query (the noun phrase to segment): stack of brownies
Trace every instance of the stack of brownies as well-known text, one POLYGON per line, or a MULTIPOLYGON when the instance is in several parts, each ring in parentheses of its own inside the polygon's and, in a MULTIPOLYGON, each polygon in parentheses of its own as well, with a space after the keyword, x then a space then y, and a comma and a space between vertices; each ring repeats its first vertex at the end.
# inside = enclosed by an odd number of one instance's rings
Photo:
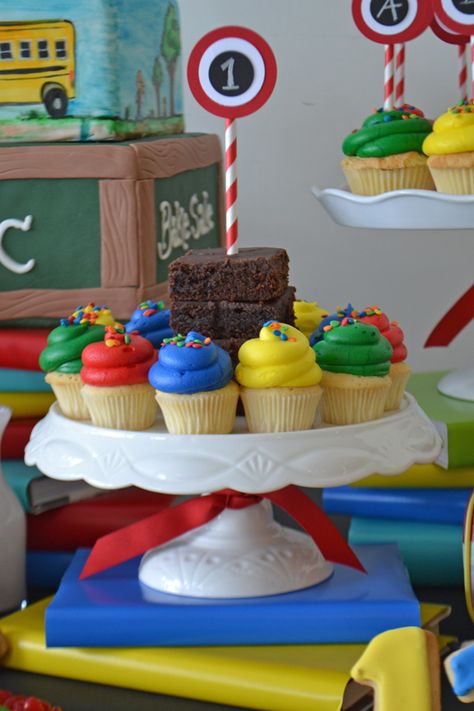
POLYGON ((224 249, 212 249, 192 250, 169 265, 169 292, 171 316, 170 323, 175 332, 185 334, 193 330, 210 337, 220 346, 229 352, 235 365, 239 348, 244 341, 258 336, 260 329, 267 320, 275 320, 293 325, 294 321, 293 304, 295 297, 295 288, 288 285, 289 261, 287 252, 280 248, 241 248, 237 254, 228 256, 224 249))

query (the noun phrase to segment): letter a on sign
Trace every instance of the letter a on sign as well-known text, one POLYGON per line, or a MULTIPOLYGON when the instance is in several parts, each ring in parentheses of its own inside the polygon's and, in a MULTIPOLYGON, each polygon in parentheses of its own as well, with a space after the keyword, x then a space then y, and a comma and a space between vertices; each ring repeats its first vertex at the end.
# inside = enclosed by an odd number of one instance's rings
POLYGON ((422 33, 430 24, 433 18, 433 9, 431 0, 352 0, 352 12, 355 23, 362 34, 371 40, 380 43, 387 44, 402 43, 413 39, 422 33))

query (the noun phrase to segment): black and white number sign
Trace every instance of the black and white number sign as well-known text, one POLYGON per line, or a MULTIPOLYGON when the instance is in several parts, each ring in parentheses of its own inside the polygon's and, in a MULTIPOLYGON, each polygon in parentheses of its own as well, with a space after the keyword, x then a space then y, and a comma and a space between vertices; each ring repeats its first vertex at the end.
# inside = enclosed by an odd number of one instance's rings
POLYGON ((352 0, 352 11, 354 20, 360 32, 373 41, 386 44, 400 43, 413 39, 419 35, 428 27, 433 17, 432 0, 352 0))
POLYGON ((187 72, 189 85, 196 100, 211 113, 227 118, 238 118, 255 112, 267 101, 275 86, 277 71, 275 58, 270 47, 260 35, 246 28, 230 26, 217 29, 204 36, 195 46, 190 55, 187 72))

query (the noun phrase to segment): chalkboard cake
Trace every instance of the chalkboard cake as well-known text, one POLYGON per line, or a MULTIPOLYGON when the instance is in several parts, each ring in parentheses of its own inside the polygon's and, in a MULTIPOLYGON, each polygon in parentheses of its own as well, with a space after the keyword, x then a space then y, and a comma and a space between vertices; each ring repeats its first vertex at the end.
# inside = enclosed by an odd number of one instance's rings
POLYGON ((203 248, 220 246, 223 232, 221 149, 217 136, 183 134, 179 15, 176 0, 30 0, 15 3, 0 0, 0 325, 48 325, 85 303, 107 304, 118 319, 127 321, 138 303, 165 297, 168 264, 193 246, 203 248))

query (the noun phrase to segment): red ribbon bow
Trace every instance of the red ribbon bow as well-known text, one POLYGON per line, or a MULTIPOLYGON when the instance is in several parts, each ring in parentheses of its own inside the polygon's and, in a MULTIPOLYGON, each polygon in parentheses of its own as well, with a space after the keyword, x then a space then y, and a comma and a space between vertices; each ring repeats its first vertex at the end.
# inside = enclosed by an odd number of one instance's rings
POLYGON ((366 573, 364 568, 329 517, 305 494, 297 487, 290 485, 280 490, 259 495, 250 495, 227 489, 205 496, 189 500, 98 539, 91 552, 80 576, 81 580, 119 564, 178 537, 209 522, 227 508, 240 509, 256 504, 264 498, 269 500, 290 515, 308 533, 319 548, 324 558, 332 562, 349 566, 366 573))

